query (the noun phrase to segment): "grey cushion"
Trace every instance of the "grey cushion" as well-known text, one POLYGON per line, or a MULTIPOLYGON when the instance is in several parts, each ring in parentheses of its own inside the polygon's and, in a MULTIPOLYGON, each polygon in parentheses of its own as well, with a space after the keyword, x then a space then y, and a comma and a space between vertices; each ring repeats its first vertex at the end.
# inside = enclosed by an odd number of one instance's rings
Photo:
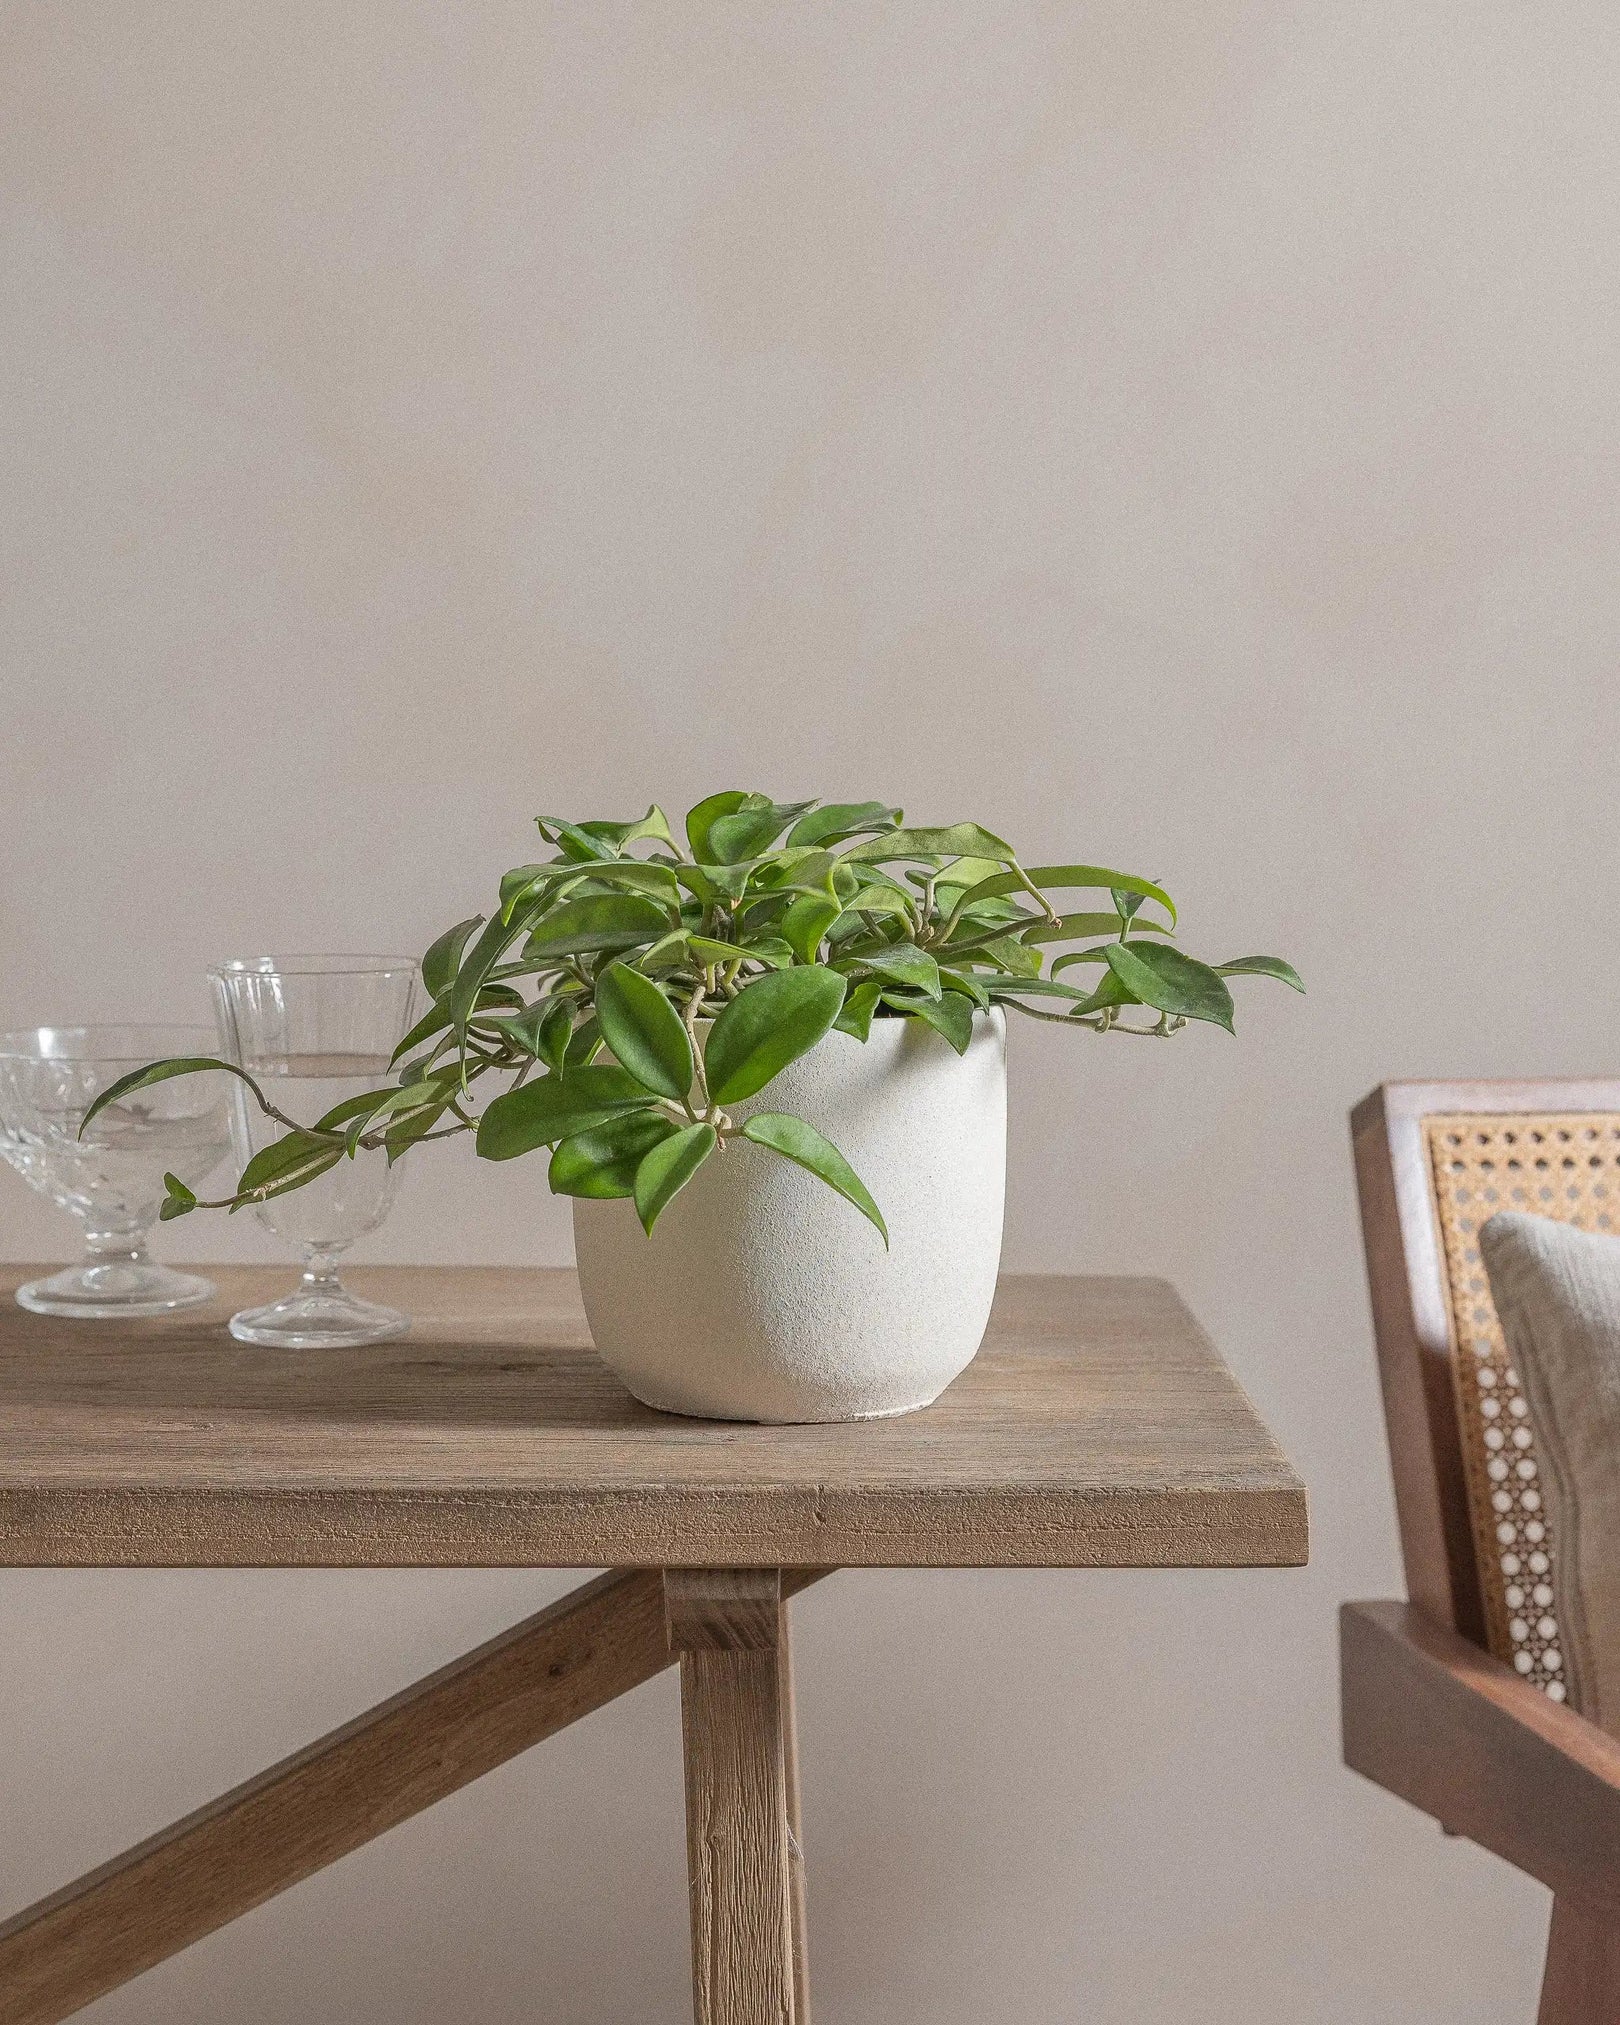
POLYGON ((1541 1486, 1557 1542, 1551 1580, 1568 1700, 1610 1733, 1620 1735, 1620 1237, 1588 1232, 1548 1218, 1505 1212, 1490 1219, 1479 1231, 1480 1248, 1508 1349, 1529 1408, 1541 1457, 1541 1486))

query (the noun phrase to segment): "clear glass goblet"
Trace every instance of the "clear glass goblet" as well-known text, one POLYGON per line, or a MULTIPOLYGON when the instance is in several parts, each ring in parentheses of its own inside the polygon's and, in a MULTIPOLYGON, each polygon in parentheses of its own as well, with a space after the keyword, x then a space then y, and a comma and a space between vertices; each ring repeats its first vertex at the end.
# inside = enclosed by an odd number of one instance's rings
MULTIPOLYGON (((309 1126, 342 1101, 390 1083, 392 1055, 423 1006, 417 965, 408 957, 335 956, 240 957, 210 968, 222 1056, 251 1075, 274 1106, 300 1126, 309 1126)), ((399 1172, 381 1149, 361 1149, 305 1186, 254 1205, 261 1224, 302 1253, 304 1271, 300 1287, 278 1301, 233 1315, 230 1333, 246 1343, 293 1349, 352 1346, 402 1335, 410 1319, 399 1311, 359 1298, 342 1285, 336 1263, 345 1249, 381 1225, 396 1194, 399 1172)), ((236 1083, 229 1105, 233 1142, 241 1166, 288 1129, 262 1112, 245 1086, 236 1083)))
POLYGON ((78 1128, 93 1098, 119 1078, 161 1056, 210 1056, 216 1047, 208 1029, 154 1024, 84 1027, 45 1027, 0 1033, 0 1154, 38 1190, 82 1220, 86 1239, 83 1263, 17 1289, 17 1303, 37 1313, 82 1318, 120 1318, 167 1313, 208 1301, 217 1291, 208 1280, 154 1264, 145 1243, 165 1196, 163 1174, 170 1172, 196 1189, 231 1150, 225 1074, 215 1072, 185 1077, 136 1091, 99 1113, 81 1141, 78 1128))

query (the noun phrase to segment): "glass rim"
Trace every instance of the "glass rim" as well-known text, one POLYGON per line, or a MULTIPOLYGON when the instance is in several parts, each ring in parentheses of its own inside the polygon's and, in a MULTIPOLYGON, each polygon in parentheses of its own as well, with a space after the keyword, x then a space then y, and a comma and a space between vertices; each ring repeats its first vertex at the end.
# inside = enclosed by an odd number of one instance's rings
POLYGON ((40 1025, 26 1028, 0 1029, 0 1059, 75 1062, 107 1062, 126 1061, 143 1064, 162 1056, 168 1047, 197 1045, 202 1053, 218 1045, 215 1028, 195 1022, 101 1022, 76 1025, 40 1025), (41 1044, 47 1036, 58 1037, 69 1044, 65 1052, 48 1053, 41 1044), (121 1037, 115 1045, 109 1037, 121 1037))
POLYGON ((387 976, 405 972, 415 975, 419 967, 418 957, 401 955, 333 954, 306 953, 227 958, 208 966, 207 975, 212 979, 230 979, 253 976, 387 976))

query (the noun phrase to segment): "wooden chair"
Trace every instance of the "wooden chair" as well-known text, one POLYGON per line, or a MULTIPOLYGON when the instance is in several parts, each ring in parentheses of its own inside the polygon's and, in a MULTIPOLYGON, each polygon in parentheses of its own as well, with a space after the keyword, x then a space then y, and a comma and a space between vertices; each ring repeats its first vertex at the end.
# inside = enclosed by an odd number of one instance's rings
POLYGON ((1620 1743, 1563 1704, 1562 1665, 1551 1585, 1558 1547, 1539 1487, 1534 1430, 1507 1358, 1476 1242, 1479 1225, 1499 1210, 1518 1209, 1620 1233, 1620 1081, 1393 1084, 1375 1090, 1352 1114, 1358 1188, 1409 1601, 1348 1603, 1340 1614, 1345 1763, 1550 1886, 1555 1897, 1538 2025, 1615 2025, 1620 2019, 1620 1743))

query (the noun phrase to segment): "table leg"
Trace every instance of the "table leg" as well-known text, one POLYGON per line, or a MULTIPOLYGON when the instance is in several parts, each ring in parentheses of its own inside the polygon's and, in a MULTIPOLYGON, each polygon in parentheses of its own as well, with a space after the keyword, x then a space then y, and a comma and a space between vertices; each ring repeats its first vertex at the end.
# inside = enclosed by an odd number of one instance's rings
POLYGON ((780 1570, 671 1570, 664 1572, 670 1643, 680 1654, 695 2012, 697 2025, 794 2025, 793 1883, 791 1874, 780 1570))
POLYGON ((794 1995, 793 2025, 810 2025, 810 2012, 807 1961, 806 1896, 806 1866, 801 1819, 801 1794, 790 1620, 784 1606, 779 1645, 781 1719, 783 1732, 788 1843, 792 1963, 794 1995))

